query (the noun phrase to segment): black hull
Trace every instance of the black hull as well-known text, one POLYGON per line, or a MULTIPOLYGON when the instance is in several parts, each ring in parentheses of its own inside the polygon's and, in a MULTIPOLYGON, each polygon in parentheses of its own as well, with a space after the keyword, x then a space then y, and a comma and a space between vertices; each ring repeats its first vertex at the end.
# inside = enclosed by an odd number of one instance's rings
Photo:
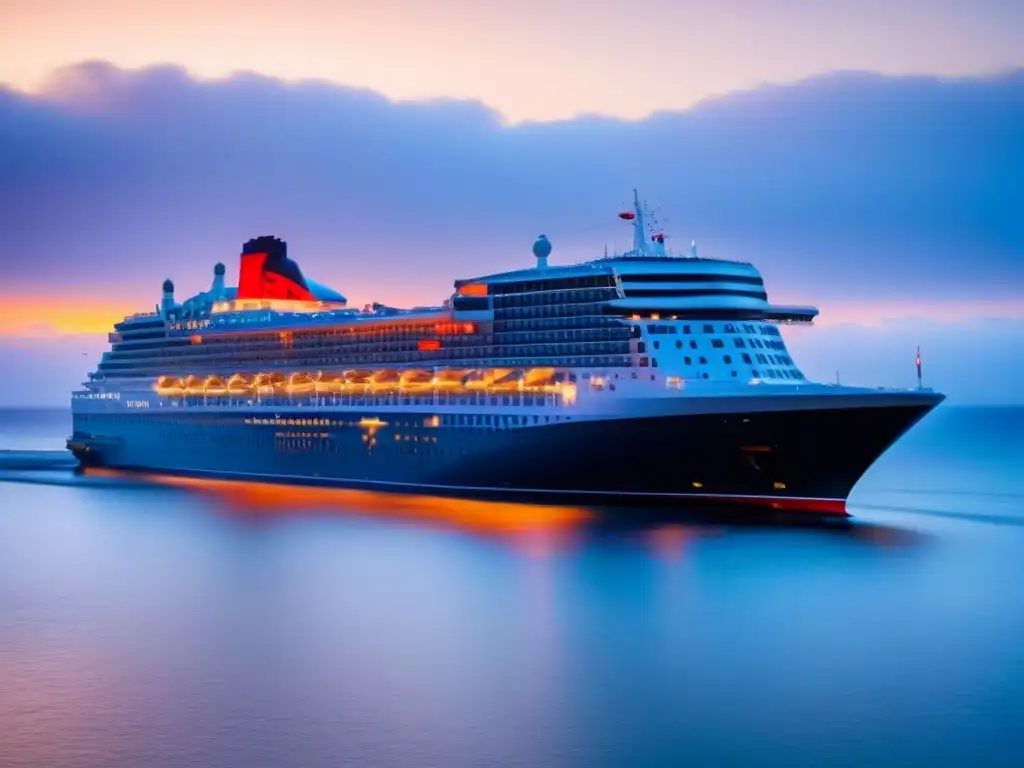
POLYGON ((77 415, 69 446, 84 465, 252 480, 262 480, 447 495, 563 503, 672 504, 722 502, 819 513, 845 514, 845 500, 863 474, 889 446, 939 402, 922 400, 905 404, 570 421, 513 429, 431 426, 432 413, 408 413, 380 416, 387 423, 359 424, 360 416, 376 416, 304 409, 272 424, 247 424, 268 414, 178 412, 172 415, 77 415))

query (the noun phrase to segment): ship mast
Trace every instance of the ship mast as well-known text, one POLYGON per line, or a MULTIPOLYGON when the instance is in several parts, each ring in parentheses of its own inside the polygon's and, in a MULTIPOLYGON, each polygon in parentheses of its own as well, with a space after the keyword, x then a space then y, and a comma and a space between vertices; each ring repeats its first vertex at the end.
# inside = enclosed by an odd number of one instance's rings
POLYGON ((629 222, 633 230, 633 249, 626 254, 641 257, 656 256, 665 257, 669 255, 665 247, 665 235, 659 230, 651 229, 648 223, 648 218, 654 219, 654 215, 640 202, 637 190, 635 188, 632 209, 619 213, 619 218, 629 222))
POLYGON ((634 188, 634 199, 633 204, 635 217, 633 221, 634 232, 633 249, 637 255, 646 255, 647 251, 647 246, 645 234, 645 229, 644 212, 640 204, 637 190, 634 188))

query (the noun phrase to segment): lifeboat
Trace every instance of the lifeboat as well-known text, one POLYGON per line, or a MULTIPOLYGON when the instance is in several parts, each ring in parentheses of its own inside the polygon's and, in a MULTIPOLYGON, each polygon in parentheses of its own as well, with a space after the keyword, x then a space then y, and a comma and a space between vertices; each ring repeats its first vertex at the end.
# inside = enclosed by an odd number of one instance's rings
POLYGON ((255 375, 252 382, 252 387, 260 394, 266 394, 268 395, 273 393, 273 374, 260 373, 255 375))
POLYGON ((315 390, 319 393, 338 393, 342 391, 345 383, 345 379, 344 374, 338 373, 321 373, 315 384, 315 390))
POLYGON ((159 377, 156 384, 156 389, 159 394, 168 395, 182 395, 185 389, 185 383, 180 377, 164 375, 159 377))
POLYGON ((288 382, 286 388, 289 393, 306 393, 313 392, 316 387, 316 381, 320 374, 312 374, 300 372, 298 373, 292 373, 288 378, 288 382))
POLYGON ((434 377, 433 371, 414 369, 401 372, 400 384, 403 389, 422 389, 431 387, 434 377))
POLYGON ((524 372, 517 369, 498 373, 490 384, 494 389, 505 390, 513 390, 518 389, 522 380, 524 372))
POLYGON ((535 368, 527 370, 522 381, 525 388, 554 386, 556 383, 556 373, 554 368, 535 368))
POLYGON ((229 394, 247 394, 253 387, 257 377, 251 377, 241 374, 235 374, 228 379, 226 387, 229 394))
POLYGON ((401 378, 399 371, 395 369, 382 369, 373 373, 370 380, 371 385, 373 389, 393 389, 398 388, 401 378))
POLYGON ((355 369, 344 372, 344 377, 346 384, 365 384, 369 383, 373 373, 372 371, 365 369, 355 369))
POLYGON ((227 388, 224 382, 220 377, 215 376, 211 376, 206 378, 203 385, 203 392, 207 395, 221 395, 227 393, 227 388))
POLYGON ((484 389, 487 385, 486 372, 478 370, 470 370, 462 377, 462 386, 467 389, 476 390, 484 389))
POLYGON ((202 393, 205 389, 205 380, 195 375, 189 375, 184 381, 183 389, 189 393, 202 393))
POLYGON ((435 387, 445 389, 458 388, 463 385, 463 380, 470 371, 463 369, 455 369, 447 368, 435 371, 433 378, 433 383, 435 387))

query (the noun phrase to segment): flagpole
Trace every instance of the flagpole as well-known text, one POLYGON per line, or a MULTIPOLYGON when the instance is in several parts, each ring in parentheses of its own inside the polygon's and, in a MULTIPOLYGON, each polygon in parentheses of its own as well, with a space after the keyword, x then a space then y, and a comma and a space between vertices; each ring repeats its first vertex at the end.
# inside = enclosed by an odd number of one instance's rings
POLYGON ((918 385, 919 390, 923 388, 922 381, 922 366, 921 353, 920 346, 917 347, 916 362, 918 385))

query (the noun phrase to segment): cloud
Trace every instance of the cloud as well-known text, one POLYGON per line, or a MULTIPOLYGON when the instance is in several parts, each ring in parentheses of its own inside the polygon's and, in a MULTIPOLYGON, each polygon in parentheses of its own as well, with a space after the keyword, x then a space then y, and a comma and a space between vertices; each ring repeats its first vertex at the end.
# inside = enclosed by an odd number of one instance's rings
POLYGON ((614 217, 634 186, 661 208, 678 249, 695 237, 703 254, 752 261, 763 271, 772 300, 821 305, 823 327, 786 330, 796 361, 814 378, 872 385, 913 386, 913 351, 922 344, 927 380, 959 403, 1021 399, 1024 298, 1024 71, 976 79, 892 78, 862 73, 835 74, 706 101, 689 110, 630 122, 597 117, 510 126, 479 102, 394 103, 373 92, 314 82, 287 84, 250 74, 201 83, 174 66, 131 72, 95 62, 62 70, 38 96, 0 90, 0 306, 0 360, 19 375, 0 382, 0 404, 63 404, 106 345, 96 332, 114 315, 153 307, 165 276, 176 280, 179 298, 209 286, 213 262, 223 260, 232 272, 241 242, 266 232, 285 237, 307 275, 340 289, 357 304, 378 299, 395 305, 438 302, 450 293, 453 279, 531 264, 530 245, 541 231, 554 242, 553 264, 595 257, 615 239, 623 247, 630 235, 614 217), (970 315, 1007 315, 1009 319, 968 319, 970 315))
POLYGON ((55 295, 85 293, 152 305, 163 277, 172 276, 181 289, 205 288, 213 261, 232 263, 242 241, 269 232, 286 238, 305 271, 359 301, 434 303, 450 293, 452 279, 529 264, 532 238, 545 231, 555 244, 554 262, 596 257, 613 240, 624 246, 629 236, 613 215, 634 186, 661 207, 678 248, 696 237, 704 254, 751 260, 764 271, 771 296, 827 305, 828 300, 1018 299, 1024 280, 1024 71, 975 79, 892 78, 862 73, 835 74, 706 101, 689 110, 631 122, 600 118, 505 126, 494 112, 475 102, 395 103, 368 91, 315 82, 289 84, 250 74, 199 83, 174 66, 127 72, 101 62, 58 71, 39 96, 0 91, 0 215, 6 254, 0 265, 2 285, 55 295))

